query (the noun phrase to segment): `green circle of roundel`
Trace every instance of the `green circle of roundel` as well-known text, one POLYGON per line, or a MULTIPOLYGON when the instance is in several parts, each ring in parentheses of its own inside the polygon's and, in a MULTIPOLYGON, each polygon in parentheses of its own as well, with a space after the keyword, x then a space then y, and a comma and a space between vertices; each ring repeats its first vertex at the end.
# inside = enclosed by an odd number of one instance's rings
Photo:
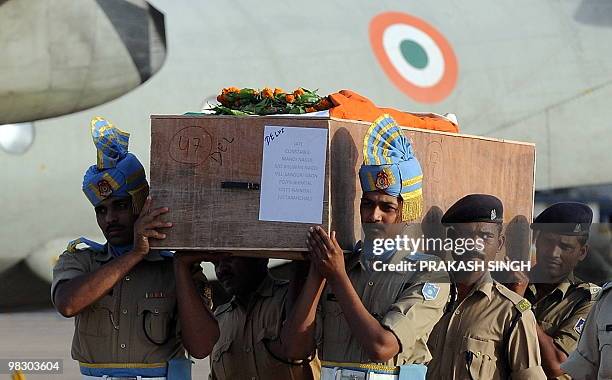
POLYGON ((423 69, 427 66, 428 62, 428 57, 426 52, 421 45, 414 41, 410 40, 403 40, 400 44, 400 50, 403 56, 410 65, 418 69, 423 69))

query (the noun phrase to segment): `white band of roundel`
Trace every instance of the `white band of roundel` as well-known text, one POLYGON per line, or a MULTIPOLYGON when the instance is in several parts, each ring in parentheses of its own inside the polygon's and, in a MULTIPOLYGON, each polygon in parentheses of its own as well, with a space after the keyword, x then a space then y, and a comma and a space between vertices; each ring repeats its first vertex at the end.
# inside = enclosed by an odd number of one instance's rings
POLYGON ((444 72, 444 58, 440 49, 430 36, 415 27, 405 24, 395 24, 388 27, 383 34, 383 47, 391 62, 402 77, 408 82, 420 87, 431 87, 437 84, 443 76, 444 72), (422 69, 416 68, 407 63, 401 52, 400 47, 401 42, 407 39, 411 40, 419 44, 425 51, 428 57, 428 63, 426 67, 422 69))

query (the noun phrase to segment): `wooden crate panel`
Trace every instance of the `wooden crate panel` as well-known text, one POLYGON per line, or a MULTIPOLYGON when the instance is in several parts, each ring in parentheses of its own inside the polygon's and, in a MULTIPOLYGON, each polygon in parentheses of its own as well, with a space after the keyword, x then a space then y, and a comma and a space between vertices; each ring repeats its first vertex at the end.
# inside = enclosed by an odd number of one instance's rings
MULTIPOLYGON (((328 128, 328 119, 308 120, 289 118, 181 117, 152 117, 151 158, 151 193, 157 205, 165 205, 171 209, 168 218, 176 224, 169 232, 167 239, 157 244, 157 248, 180 249, 231 249, 304 248, 305 232, 311 224, 259 221, 259 190, 227 189, 221 187, 222 182, 243 182, 261 184, 261 172, 264 125, 328 128)), ((328 225, 328 199, 326 195, 323 208, 323 225, 328 225)))
MULTIPOLYGON (((323 128, 328 128, 329 149, 327 155, 323 226, 337 231, 342 246, 348 250, 361 236, 359 209, 361 190, 357 174, 362 161, 362 141, 370 123, 323 118, 281 117, 218 117, 152 116, 151 165, 151 192, 157 205, 167 205, 171 210, 169 218, 176 224, 158 248, 179 249, 217 249, 240 251, 244 254, 294 258, 305 249, 305 237, 308 224, 259 221, 259 190, 221 189, 221 181, 261 183, 261 170, 263 143, 263 130, 266 125, 323 128)), ((404 129, 424 170, 424 194, 427 220, 435 224, 450 205, 468 193, 486 193, 498 196, 504 204, 506 222, 521 220, 528 222, 532 219, 534 189, 535 145, 470 136, 411 129, 404 129)))

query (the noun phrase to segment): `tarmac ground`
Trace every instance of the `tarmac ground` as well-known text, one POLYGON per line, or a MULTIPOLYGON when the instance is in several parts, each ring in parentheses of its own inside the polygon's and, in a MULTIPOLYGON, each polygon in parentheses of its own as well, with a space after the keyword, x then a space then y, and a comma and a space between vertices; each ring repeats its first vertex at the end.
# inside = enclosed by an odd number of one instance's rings
MULTIPOLYGON (((82 380, 77 363, 70 356, 70 349, 74 328, 73 319, 64 318, 52 309, 43 309, 45 310, 10 313, 0 313, 0 360, 15 359, 63 359, 63 374, 25 374, 25 380, 45 379, 54 380, 82 380)), ((208 378, 209 370, 208 359, 196 360, 192 372, 192 379, 197 380, 204 380, 208 378)), ((0 369, 0 380, 11 379, 11 375, 5 373, 7 372, 0 369)))

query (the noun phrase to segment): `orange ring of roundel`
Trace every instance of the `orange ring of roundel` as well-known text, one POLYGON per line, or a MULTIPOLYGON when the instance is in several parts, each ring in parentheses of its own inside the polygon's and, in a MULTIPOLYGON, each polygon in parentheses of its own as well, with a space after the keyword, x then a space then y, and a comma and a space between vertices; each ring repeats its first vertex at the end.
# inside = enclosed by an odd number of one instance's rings
POLYGON ((450 45, 441 33, 421 19, 403 13, 395 12, 385 12, 374 17, 371 22, 369 31, 370 41, 376 56, 383 69, 387 75, 398 88, 407 95, 417 101, 425 103, 432 103, 440 101, 447 97, 454 88, 457 80, 458 66, 456 57, 450 45), (404 79, 391 62, 384 49, 382 42, 385 29, 390 25, 400 23, 407 24, 421 30, 434 40, 440 49, 442 53, 444 61, 444 72, 442 77, 438 83, 430 87, 422 87, 414 85, 404 79))

